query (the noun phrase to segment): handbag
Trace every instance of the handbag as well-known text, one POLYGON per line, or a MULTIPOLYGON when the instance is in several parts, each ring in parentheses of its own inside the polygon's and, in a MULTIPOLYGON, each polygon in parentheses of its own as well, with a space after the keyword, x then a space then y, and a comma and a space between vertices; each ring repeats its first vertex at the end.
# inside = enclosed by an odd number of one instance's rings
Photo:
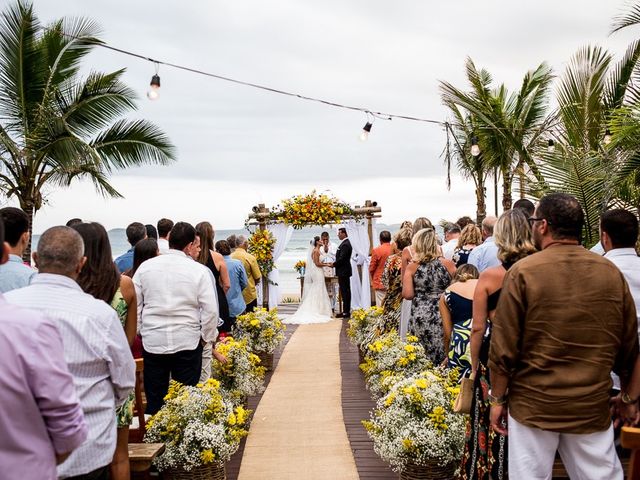
POLYGON ((470 413, 473 394, 473 387, 474 381, 472 377, 468 378, 462 378, 460 385, 460 391, 454 402, 453 410, 455 413, 466 414, 470 413))

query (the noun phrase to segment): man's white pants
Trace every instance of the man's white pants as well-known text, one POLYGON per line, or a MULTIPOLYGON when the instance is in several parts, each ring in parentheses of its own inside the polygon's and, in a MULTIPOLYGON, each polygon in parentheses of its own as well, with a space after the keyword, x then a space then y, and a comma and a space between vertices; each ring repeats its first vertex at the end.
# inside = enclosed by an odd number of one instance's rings
POLYGON ((212 342, 208 342, 203 346, 202 357, 202 362, 201 373, 199 382, 202 383, 206 382, 211 377, 212 373, 212 342))
POLYGON ((509 415, 508 419, 509 477, 513 479, 522 480, 537 479, 543 480, 552 479, 552 471, 556 451, 558 451, 571 480, 623 480, 624 476, 622 468, 614 447, 614 437, 612 425, 605 431, 588 434, 571 434, 559 433, 528 427, 518 422, 509 415))
POLYGON ((381 307, 385 296, 386 294, 386 290, 375 290, 375 296, 376 306, 381 307))

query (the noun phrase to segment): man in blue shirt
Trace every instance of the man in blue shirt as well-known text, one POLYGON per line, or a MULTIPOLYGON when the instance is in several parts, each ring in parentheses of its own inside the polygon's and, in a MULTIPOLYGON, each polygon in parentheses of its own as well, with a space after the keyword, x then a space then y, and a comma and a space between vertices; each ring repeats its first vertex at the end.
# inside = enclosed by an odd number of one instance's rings
POLYGON ((487 216, 482 222, 482 234, 484 241, 482 244, 474 248, 469 255, 467 263, 476 266, 479 272, 481 272, 491 267, 497 266, 501 263, 497 256, 498 252, 498 248, 494 241, 493 234, 494 227, 497 221, 497 218, 493 216, 487 216))
POLYGON ((231 319, 230 324, 235 323, 235 318, 240 315, 245 311, 246 307, 242 293, 248 284, 248 278, 242 262, 231 257, 231 249, 227 240, 221 240, 215 243, 216 251, 222 255, 228 270, 230 281, 230 287, 226 294, 229 307, 229 312, 231 319))
POLYGON ((9 261, 0 266, 0 292, 5 293, 11 290, 28 286, 37 272, 32 268, 23 263, 22 256, 30 241, 29 223, 27 214, 19 208, 7 207, 0 210, 0 217, 3 221, 5 226, 5 239, 9 246, 9 261))
POLYGON ((120 256, 115 261, 115 263, 121 273, 123 273, 133 268, 133 258, 135 245, 140 241, 147 238, 146 226, 139 222, 133 222, 127 227, 126 232, 127 239, 131 246, 129 250, 120 256))

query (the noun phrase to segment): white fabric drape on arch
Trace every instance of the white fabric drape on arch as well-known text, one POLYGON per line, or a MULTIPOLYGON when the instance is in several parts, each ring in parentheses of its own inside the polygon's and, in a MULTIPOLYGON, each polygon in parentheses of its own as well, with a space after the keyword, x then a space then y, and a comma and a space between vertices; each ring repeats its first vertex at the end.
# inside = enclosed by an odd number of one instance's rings
MULTIPOLYGON (((282 223, 268 224, 267 228, 271 233, 276 241, 274 248, 273 255, 274 263, 276 263, 284 251, 291 238, 293 231, 293 227, 282 223)), ((269 274, 269 279, 272 283, 269 284, 269 307, 274 308, 278 306, 280 299, 281 292, 279 282, 280 278, 279 271, 276 266, 269 274)))
POLYGON ((351 260, 353 272, 351 279, 352 300, 351 301, 352 309, 357 308, 369 308, 371 303, 369 267, 370 261, 370 243, 368 235, 368 226, 366 221, 350 220, 346 222, 345 226, 353 251, 351 260), (358 265, 361 265, 362 274, 361 279, 358 275, 358 265))

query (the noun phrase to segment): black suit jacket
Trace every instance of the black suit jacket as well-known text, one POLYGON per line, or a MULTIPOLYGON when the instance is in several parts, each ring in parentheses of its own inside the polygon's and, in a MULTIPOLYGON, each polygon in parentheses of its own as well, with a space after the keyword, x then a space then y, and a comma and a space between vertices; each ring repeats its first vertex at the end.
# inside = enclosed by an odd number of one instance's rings
POLYGON ((351 263, 352 247, 349 240, 345 239, 338 248, 336 252, 336 259, 334 265, 337 277, 352 277, 352 272, 351 263))

